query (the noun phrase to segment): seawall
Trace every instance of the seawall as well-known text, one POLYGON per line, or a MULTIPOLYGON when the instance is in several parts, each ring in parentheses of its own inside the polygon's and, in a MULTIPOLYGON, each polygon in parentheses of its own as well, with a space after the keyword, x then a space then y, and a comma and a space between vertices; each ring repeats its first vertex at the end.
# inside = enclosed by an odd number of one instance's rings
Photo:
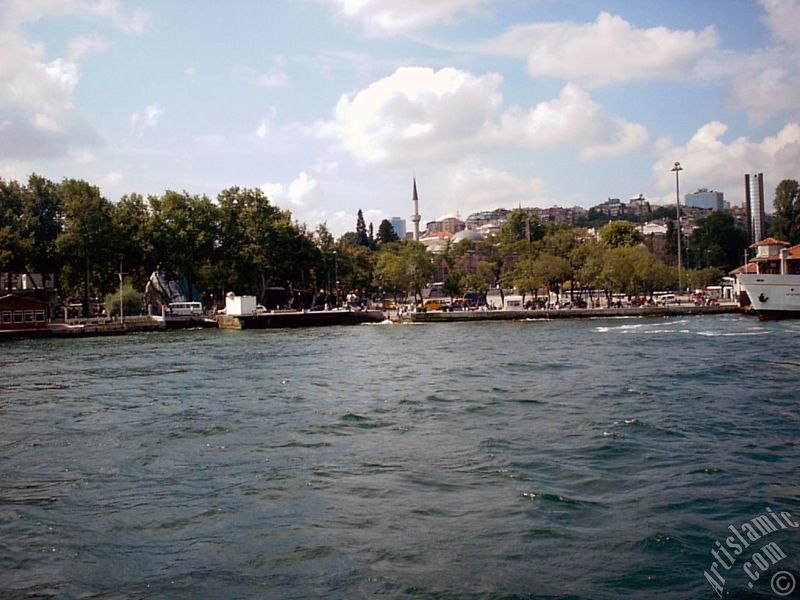
POLYGON ((487 311, 427 312, 410 313, 404 318, 416 323, 433 323, 479 321, 514 320, 540 320, 596 318, 631 317, 657 317, 691 315, 711 315, 740 313, 744 312, 736 305, 706 306, 682 305, 621 308, 579 309, 544 309, 507 311, 503 310, 487 311))

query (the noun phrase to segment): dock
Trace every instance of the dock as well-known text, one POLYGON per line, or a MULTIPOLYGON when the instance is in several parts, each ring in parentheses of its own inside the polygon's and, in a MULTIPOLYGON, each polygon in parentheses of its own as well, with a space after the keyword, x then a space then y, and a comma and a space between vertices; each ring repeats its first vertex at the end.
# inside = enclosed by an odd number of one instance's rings
POLYGON ((0 330, 0 340, 38 339, 47 338, 70 338, 112 336, 179 329, 190 329, 212 327, 216 327, 216 321, 200 318, 162 318, 142 316, 131 316, 123 320, 95 319, 87 319, 64 322, 51 323, 46 326, 37 328, 0 330))
POLYGON ((674 305, 616 308, 574 309, 493 310, 488 311, 420 312, 410 313, 404 318, 415 323, 475 322, 508 320, 542 320, 635 317, 658 317, 731 314, 743 313, 738 305, 728 304, 716 306, 674 305))

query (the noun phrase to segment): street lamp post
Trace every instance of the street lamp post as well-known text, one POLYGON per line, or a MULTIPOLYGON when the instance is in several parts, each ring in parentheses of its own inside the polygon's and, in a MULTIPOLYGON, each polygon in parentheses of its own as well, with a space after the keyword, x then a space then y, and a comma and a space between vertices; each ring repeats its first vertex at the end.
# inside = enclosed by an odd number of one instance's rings
POLYGON ((338 309, 339 295, 339 287, 338 268, 338 264, 337 251, 333 250, 335 274, 334 281, 336 288, 335 305, 338 309))
POLYGON ((120 303, 120 322, 124 323, 123 295, 123 282, 122 259, 120 261, 119 280, 120 284, 119 297, 120 303))
POLYGON ((682 292, 682 277, 681 273, 682 269, 682 258, 681 239, 682 235, 681 224, 681 218, 679 194, 679 172, 683 170, 679 162, 676 161, 671 171, 675 172, 676 184, 676 202, 677 224, 677 242, 678 264, 678 283, 679 293, 682 292))

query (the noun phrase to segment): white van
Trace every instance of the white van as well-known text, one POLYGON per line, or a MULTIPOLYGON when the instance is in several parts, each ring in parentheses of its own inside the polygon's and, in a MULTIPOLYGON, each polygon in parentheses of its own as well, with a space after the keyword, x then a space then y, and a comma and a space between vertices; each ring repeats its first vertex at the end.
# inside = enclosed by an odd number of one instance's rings
POLYGON ((507 295, 504 299, 504 310, 508 311, 513 310, 524 310, 523 301, 523 296, 519 295, 507 295))
POLYGON ((665 306, 669 304, 673 304, 677 303, 676 296, 673 294, 665 294, 658 299, 659 303, 665 306))
POLYGON ((174 302, 169 305, 169 311, 172 316, 203 316, 203 311, 202 304, 199 302, 174 302))

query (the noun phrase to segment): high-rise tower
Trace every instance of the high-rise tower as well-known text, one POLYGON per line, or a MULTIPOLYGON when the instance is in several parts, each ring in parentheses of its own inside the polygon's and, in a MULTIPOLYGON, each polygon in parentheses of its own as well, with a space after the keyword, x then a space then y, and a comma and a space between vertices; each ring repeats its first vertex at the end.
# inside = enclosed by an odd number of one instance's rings
POLYGON ((765 236, 764 188, 763 181, 763 173, 752 174, 745 174, 745 195, 746 193, 745 205, 749 244, 756 243, 762 240, 765 236))
POLYGON ((414 240, 419 242, 419 225, 421 218, 419 212, 419 200, 417 191, 416 180, 414 176, 413 185, 413 207, 414 211, 412 215, 412 219, 414 226, 414 240))

